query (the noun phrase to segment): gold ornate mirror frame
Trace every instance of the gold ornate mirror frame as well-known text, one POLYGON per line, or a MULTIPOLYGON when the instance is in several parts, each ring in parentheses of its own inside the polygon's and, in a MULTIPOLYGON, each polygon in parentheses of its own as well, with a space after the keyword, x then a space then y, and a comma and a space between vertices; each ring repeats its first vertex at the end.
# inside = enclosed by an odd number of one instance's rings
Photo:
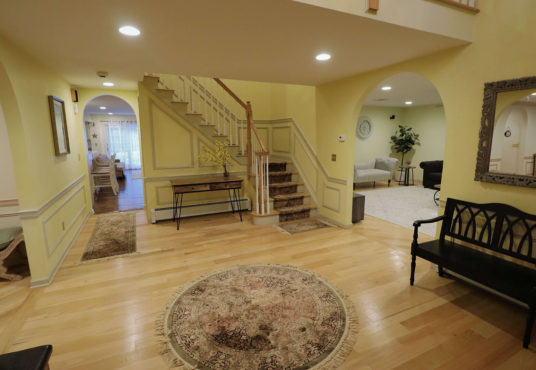
POLYGON ((492 141, 495 122, 497 95, 498 93, 530 89, 536 88, 536 76, 485 83, 483 100, 481 124, 479 136, 479 142, 475 175, 475 180, 479 181, 536 188, 536 177, 532 176, 491 172, 489 171, 492 141))

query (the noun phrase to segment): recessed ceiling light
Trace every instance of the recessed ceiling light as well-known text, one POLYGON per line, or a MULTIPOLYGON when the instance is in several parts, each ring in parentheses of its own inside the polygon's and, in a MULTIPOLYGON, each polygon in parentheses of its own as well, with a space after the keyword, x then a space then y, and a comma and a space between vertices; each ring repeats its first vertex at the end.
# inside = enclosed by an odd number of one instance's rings
POLYGON ((412 105, 413 103, 413 101, 411 101, 407 100, 409 101, 405 101, 405 105, 412 105))
POLYGON ((386 91, 388 91, 392 89, 392 87, 390 86, 385 86, 381 87, 381 90, 386 91))
POLYGON ((331 55, 326 53, 323 53, 316 55, 316 57, 315 57, 317 61, 326 61, 331 59, 331 55))
POLYGON ((107 108, 104 106, 100 106, 99 108, 100 110, 104 110, 107 108))
POLYGON ((136 28, 132 26, 123 26, 119 28, 119 32, 122 34, 129 36, 139 36, 141 32, 136 28))
POLYGON ((108 112, 108 115, 113 115, 113 113, 112 112, 108 112))
POLYGON ((111 87, 115 85, 114 84, 113 82, 103 82, 103 86, 111 87))

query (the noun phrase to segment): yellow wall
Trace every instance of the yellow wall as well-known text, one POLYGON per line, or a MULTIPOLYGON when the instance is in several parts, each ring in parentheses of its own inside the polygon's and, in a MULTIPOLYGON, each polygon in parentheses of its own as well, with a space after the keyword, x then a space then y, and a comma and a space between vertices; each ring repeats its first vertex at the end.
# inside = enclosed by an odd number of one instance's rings
MULTIPOLYGON (((426 77, 436 86, 443 100, 446 118, 446 136, 445 163, 441 196, 459 198, 479 202, 505 202, 529 212, 536 213, 536 193, 533 189, 478 182, 474 181, 484 82, 535 75, 536 48, 530 47, 536 40, 536 34, 527 14, 536 14, 536 2, 529 0, 517 0, 515 8, 510 2, 495 0, 480 2, 481 12, 475 16, 476 24, 474 44, 454 49, 320 86, 317 89, 317 137, 328 138, 318 143, 317 150, 320 159, 330 175, 350 179, 352 175, 354 143, 349 141, 342 145, 336 141, 335 133, 346 133, 347 137, 355 133, 355 124, 366 96, 376 85, 386 78, 399 72, 416 72, 426 77), (336 153, 341 160, 330 162, 330 153, 336 153)), ((336 214, 322 208, 319 212, 329 214, 345 224, 350 221, 351 186, 346 186, 343 201, 346 207, 336 214)))
POLYGON ((82 138, 82 126, 77 126, 70 94, 70 84, 4 40, 0 38, 0 102, 3 108, 12 152, 17 190, 33 285, 45 284, 49 282, 69 248, 74 237, 81 226, 90 209, 86 195, 87 187, 87 178, 84 171, 84 148, 82 138), (53 95, 65 101, 66 116, 71 153, 64 156, 55 156, 48 102, 48 95, 53 95))
POLYGON ((365 106, 359 115, 369 117, 372 123, 372 132, 368 138, 364 139, 353 133, 355 144, 354 154, 355 156, 355 163, 363 163, 368 162, 378 157, 397 157, 392 152, 390 141, 390 136, 394 134, 395 130, 399 124, 404 124, 403 115, 404 108, 394 107, 387 107, 365 106), (390 120, 391 114, 396 116, 394 120, 390 120))
POLYGON ((316 113, 315 109, 316 99, 316 94, 315 87, 311 86, 260 82, 232 80, 223 80, 243 101, 252 101, 253 116, 255 120, 273 120, 285 118, 293 118, 304 134, 306 138, 314 148, 316 145, 316 113))

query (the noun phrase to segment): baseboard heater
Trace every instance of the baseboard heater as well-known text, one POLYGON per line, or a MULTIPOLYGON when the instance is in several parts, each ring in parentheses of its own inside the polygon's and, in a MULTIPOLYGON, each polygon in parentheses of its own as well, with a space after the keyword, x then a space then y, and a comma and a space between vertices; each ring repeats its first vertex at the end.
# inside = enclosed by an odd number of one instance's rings
MULTIPOLYGON (((232 212, 231 204, 227 201, 213 201, 215 202, 200 203, 183 205, 182 210, 181 217, 191 217, 205 215, 224 213, 232 212)), ((164 207, 162 208, 155 208, 151 210, 151 220, 153 224, 161 221, 173 220, 173 207, 164 207)), ((251 210, 251 201, 247 198, 240 198, 242 212, 251 210)))

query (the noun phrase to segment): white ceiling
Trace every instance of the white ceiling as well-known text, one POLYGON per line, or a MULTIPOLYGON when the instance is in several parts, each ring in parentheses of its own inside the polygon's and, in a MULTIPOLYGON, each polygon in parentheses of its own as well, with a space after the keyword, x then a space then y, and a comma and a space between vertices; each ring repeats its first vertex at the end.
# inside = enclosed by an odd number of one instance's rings
POLYGON ((409 100, 414 103, 410 106, 433 105, 442 105, 442 101, 438 91, 432 83, 427 79, 419 74, 406 72, 408 73, 399 73, 388 78, 375 87, 367 97, 364 105, 375 106, 402 107, 408 107, 404 102, 409 100), (390 86, 393 88, 389 91, 384 91, 380 88, 384 86, 390 86))
POLYGON ((116 115, 135 115, 135 113, 130 105, 125 101, 115 96, 108 95, 104 95, 95 98, 86 104, 84 114, 103 114, 112 113, 116 115), (101 105, 102 106, 106 107, 105 111, 100 109, 101 105))
POLYGON ((176 73, 257 81, 292 83, 315 85, 357 74, 462 44, 462 41, 288 0, 198 0, 194 1, 180 0, 74 0, 64 1, 50 0, 30 1, 0 0, 0 34, 61 74, 74 85, 89 87, 99 87, 103 81, 96 76, 96 70, 110 71, 108 79, 116 83, 115 88, 135 89, 144 72, 176 73), (116 29, 125 24, 136 25, 143 32, 139 38, 129 38, 118 33, 116 29), (323 51, 330 52, 333 57, 329 63, 319 63, 313 59, 316 54, 323 51))

